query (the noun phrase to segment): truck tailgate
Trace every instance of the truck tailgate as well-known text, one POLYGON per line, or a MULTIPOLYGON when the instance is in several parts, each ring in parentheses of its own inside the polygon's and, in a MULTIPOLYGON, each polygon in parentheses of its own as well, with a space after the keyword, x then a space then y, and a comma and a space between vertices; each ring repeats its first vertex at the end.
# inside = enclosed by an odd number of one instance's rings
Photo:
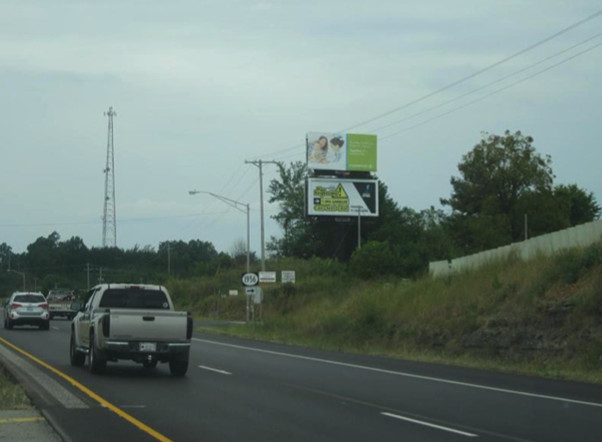
POLYGON ((126 340, 168 342, 182 342, 186 341, 187 329, 187 312, 180 312, 156 310, 141 310, 111 309, 110 314, 110 334, 109 339, 114 340, 126 340))

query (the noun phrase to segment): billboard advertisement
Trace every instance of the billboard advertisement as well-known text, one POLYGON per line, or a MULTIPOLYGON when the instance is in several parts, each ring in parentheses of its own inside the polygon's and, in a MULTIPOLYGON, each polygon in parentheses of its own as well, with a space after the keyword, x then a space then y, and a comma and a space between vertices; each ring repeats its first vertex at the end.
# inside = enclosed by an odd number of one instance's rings
POLYGON ((309 216, 335 216, 337 217, 358 216, 358 209, 363 217, 376 217, 379 215, 378 184, 378 180, 360 180, 332 179, 309 178, 307 184, 307 212, 309 216))
POLYGON ((370 172, 377 172, 377 135, 372 135, 360 134, 312 132, 307 134, 306 140, 307 144, 307 161, 309 169, 316 170, 355 171, 370 172))

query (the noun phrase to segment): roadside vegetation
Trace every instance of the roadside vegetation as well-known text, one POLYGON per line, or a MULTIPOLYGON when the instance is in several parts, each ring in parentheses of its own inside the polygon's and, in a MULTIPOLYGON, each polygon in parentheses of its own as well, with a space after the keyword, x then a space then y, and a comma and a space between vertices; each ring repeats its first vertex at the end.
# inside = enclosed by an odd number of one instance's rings
POLYGON ((0 363, 0 410, 12 410, 29 408, 30 401, 29 400, 21 386, 16 383, 12 377, 0 363))
MULTIPOLYGON (((414 281, 391 278, 363 281, 335 265, 327 272, 325 263, 289 262, 287 268, 306 265, 298 274, 296 285, 265 285, 264 324, 211 328, 213 332, 340 351, 364 353, 560 378, 602 383, 602 242, 583 249, 571 249, 552 257, 541 257, 525 262, 511 256, 476 270, 455 274, 451 277, 434 279, 426 276, 414 281)), ((194 282, 188 281, 186 287, 178 283, 170 284, 178 302, 203 317, 214 316, 216 304, 221 304, 221 318, 243 320, 246 311, 243 296, 222 298, 214 295, 203 297, 195 304, 189 301, 198 298, 194 282)))
MULTIPOLYGON (((593 193, 573 183, 556 183, 551 157, 536 151, 533 137, 506 130, 502 135, 484 133, 480 141, 459 160, 457 176, 450 177, 450 196, 439 200, 440 206, 418 210, 398 205, 379 176, 379 216, 362 221, 360 235, 362 249, 358 249, 357 226, 351 217, 336 222, 327 217, 316 219, 305 215, 305 179, 313 175, 304 162, 278 163, 278 176, 270 181, 266 192, 270 203, 278 204, 278 211, 272 217, 281 228, 280 236, 272 236, 266 247, 270 257, 266 267, 270 271, 296 270, 296 285, 266 285, 262 325, 219 328, 224 333, 330 349, 383 355, 598 382, 602 382, 602 244, 570 251, 551 257, 539 257, 526 263, 512 256, 471 272, 456 273, 450 278, 432 279, 427 275, 429 262, 450 259, 521 241, 526 235, 533 237, 598 220, 602 210, 593 193)), ((10 245, 0 241, 0 294, 34 286, 46 293, 52 287, 70 287, 85 293, 88 283, 85 268, 90 270, 90 281, 149 283, 166 285, 180 308, 193 312, 197 318, 215 318, 242 321, 246 318, 245 296, 239 280, 246 263, 246 242, 236 238, 229 253, 217 251, 211 242, 200 239, 167 241, 130 249, 87 247, 79 236, 64 240, 54 231, 47 237, 39 237, 21 253, 14 253, 10 245), (238 296, 229 296, 230 290, 239 290, 238 296)), ((251 271, 259 271, 259 262, 253 252, 251 271)))

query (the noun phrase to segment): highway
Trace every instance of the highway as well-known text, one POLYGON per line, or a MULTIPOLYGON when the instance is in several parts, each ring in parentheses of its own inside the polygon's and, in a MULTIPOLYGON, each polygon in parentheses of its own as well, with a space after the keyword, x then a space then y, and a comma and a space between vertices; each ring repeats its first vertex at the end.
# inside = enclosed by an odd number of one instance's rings
POLYGON ((34 328, 0 329, 0 356, 11 364, 28 359, 7 343, 12 344, 71 378, 104 400, 103 404, 52 371, 31 360, 19 368, 21 380, 29 386, 37 405, 69 440, 142 442, 159 440, 176 442, 249 441, 275 442, 312 441, 457 441, 468 440, 493 441, 602 441, 602 386, 550 380, 438 365, 321 351, 199 333, 194 336, 189 372, 185 378, 171 378, 166 364, 150 370, 129 362, 110 364, 104 376, 91 375, 85 367, 70 367, 68 355, 70 322, 54 319, 50 331, 39 331, 34 328), (132 420, 117 415, 106 402, 126 413, 132 420), (149 427, 142 430, 136 427, 138 421, 149 427))

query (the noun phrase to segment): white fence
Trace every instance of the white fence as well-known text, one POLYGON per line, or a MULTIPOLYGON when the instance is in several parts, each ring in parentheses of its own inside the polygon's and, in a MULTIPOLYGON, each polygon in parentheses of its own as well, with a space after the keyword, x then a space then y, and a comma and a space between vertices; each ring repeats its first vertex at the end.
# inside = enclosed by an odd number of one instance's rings
POLYGON ((532 238, 522 242, 516 243, 448 261, 429 262, 429 272, 434 276, 444 276, 450 273, 478 267, 492 260, 503 258, 514 252, 524 260, 528 260, 538 254, 551 255, 563 249, 580 246, 587 246, 602 239, 602 219, 552 233, 532 238))

